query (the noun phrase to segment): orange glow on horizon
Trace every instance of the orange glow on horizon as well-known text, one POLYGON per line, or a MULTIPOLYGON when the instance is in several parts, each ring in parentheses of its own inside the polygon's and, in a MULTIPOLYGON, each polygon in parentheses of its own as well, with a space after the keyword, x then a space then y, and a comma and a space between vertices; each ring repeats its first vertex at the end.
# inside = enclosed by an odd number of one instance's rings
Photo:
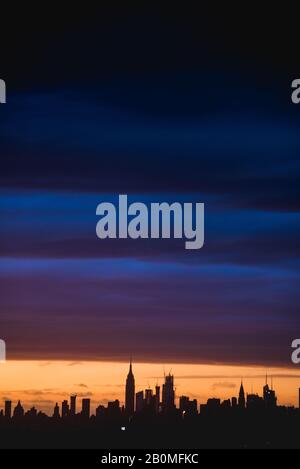
MULTIPOLYGON (((4 400, 9 399, 13 401, 13 406, 20 399, 26 410, 34 405, 38 410, 42 410, 51 415, 56 402, 60 404, 62 400, 69 399, 70 394, 77 394, 78 398, 77 411, 81 408, 81 398, 86 397, 92 398, 92 412, 99 405, 118 398, 123 405, 124 399, 125 380, 128 370, 128 364, 123 362, 78 362, 56 361, 8 361, 0 364, 0 409, 3 408, 4 400)), ((218 397, 223 400, 238 395, 240 382, 242 377, 246 393, 255 393, 262 394, 262 388, 265 383, 266 370, 260 367, 230 366, 222 365, 170 364, 165 364, 166 374, 171 370, 174 375, 177 399, 182 394, 198 400, 198 404, 203 403, 210 397, 218 397)), ((276 391, 279 405, 291 405, 298 406, 298 389, 300 385, 300 370, 296 369, 274 368, 268 368, 269 384, 273 375, 273 386, 276 391)), ((138 363, 133 365, 133 371, 135 376, 136 392, 149 387, 154 388, 156 384, 163 385, 163 364, 147 363, 138 363)))

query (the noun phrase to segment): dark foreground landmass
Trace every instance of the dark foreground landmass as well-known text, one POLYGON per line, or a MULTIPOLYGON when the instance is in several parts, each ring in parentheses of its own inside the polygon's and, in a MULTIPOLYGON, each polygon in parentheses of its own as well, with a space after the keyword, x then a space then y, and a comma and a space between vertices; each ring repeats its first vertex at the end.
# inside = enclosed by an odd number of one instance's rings
POLYGON ((91 418, 88 422, 78 421, 53 421, 53 419, 41 419, 37 418, 33 421, 5 422, 0 422, 0 447, 4 449, 17 448, 29 448, 33 449, 46 448, 64 448, 93 448, 97 449, 110 448, 150 448, 154 449, 207 448, 300 448, 300 413, 296 410, 291 413, 282 413, 259 415, 252 415, 204 416, 200 415, 184 419, 176 417, 168 417, 158 416, 151 418, 134 418, 129 421, 124 417, 109 421, 101 421, 91 418))

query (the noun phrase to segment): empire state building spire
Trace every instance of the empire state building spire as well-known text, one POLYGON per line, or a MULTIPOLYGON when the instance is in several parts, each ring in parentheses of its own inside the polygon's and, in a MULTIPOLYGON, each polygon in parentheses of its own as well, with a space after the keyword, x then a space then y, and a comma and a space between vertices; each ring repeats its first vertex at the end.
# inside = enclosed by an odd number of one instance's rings
POLYGON ((135 381, 134 376, 132 370, 132 358, 130 358, 130 363, 129 370, 126 381, 125 402, 125 410, 128 415, 131 416, 134 414, 134 410, 135 390, 135 381))

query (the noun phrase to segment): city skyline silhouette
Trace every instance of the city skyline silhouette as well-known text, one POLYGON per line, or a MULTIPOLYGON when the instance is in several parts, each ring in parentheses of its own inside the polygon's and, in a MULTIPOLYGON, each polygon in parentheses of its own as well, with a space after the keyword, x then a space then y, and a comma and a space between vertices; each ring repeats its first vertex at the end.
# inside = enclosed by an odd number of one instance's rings
POLYGON ((161 443, 170 445, 175 449, 179 444, 187 447, 194 446, 200 434, 206 436, 199 444, 209 447, 275 447, 300 445, 300 439, 289 432, 300 423, 300 387, 298 391, 298 408, 278 405, 276 391, 273 387, 273 378, 266 373, 265 382, 261 394, 246 391, 242 378, 237 394, 225 400, 212 396, 204 404, 186 395, 176 395, 176 377, 170 371, 164 375, 162 386, 156 384, 155 389, 149 388, 136 392, 135 385, 134 365, 130 357, 127 374, 124 380, 124 405, 117 399, 109 401, 106 406, 100 404, 96 408, 95 414, 91 412, 91 398, 84 397, 79 401, 75 393, 54 406, 52 415, 48 415, 34 406, 25 412, 20 399, 14 407, 11 400, 5 399, 4 408, 0 410, 0 437, 4 447, 58 447, 106 447, 133 447, 148 444, 157 446, 157 437, 161 438, 161 443), (259 431, 262 425, 269 429, 268 435, 259 431), (246 431, 242 437, 236 427, 237 424, 246 431), (227 424, 227 435, 223 434, 221 430, 227 424), (282 425, 286 433, 280 433, 278 425, 282 425), (96 440, 100 433, 103 438, 100 442, 96 440), (63 441, 59 440, 58 435, 64 435, 63 441), (212 429, 219 426, 220 433, 212 429))
MULTIPOLYGON (((132 358, 130 356, 129 369, 124 386, 124 397, 123 401, 118 399, 108 402, 108 407, 113 403, 117 406, 119 410, 130 416, 137 412, 141 411, 145 403, 151 404, 156 410, 156 414, 165 409, 176 408, 176 401, 181 409, 181 399, 194 409, 196 414, 200 412, 200 408, 205 409, 205 403, 200 404, 199 410, 197 399, 191 399, 185 395, 176 395, 176 387, 174 383, 174 376, 170 370, 168 374, 164 373, 162 386, 155 385, 155 395, 151 387, 136 392, 132 358)), ((262 396, 253 391, 253 385, 250 392, 244 389, 243 377, 241 379, 238 396, 234 396, 230 399, 221 399, 214 394, 208 400, 217 402, 234 407, 235 404, 242 408, 246 408, 252 401, 261 402, 272 402, 273 407, 277 407, 277 399, 273 385, 273 375, 266 372, 265 377, 265 382, 262 389, 262 396)), ((76 404, 77 394, 73 393, 70 397, 70 403, 65 398, 60 405, 56 401, 53 415, 59 417, 76 416, 76 404)), ((91 398, 87 397, 89 393, 77 396, 82 398, 82 407, 81 414, 91 417, 91 398)), ((13 415, 12 408, 12 401, 6 398, 4 412, 0 410, 0 415, 5 414, 6 405, 10 410, 10 419, 13 415)), ((23 416, 25 414, 24 409, 19 398, 16 408, 18 413, 22 407, 23 416)), ((26 412, 37 414, 37 410, 34 406, 26 412)), ((104 405, 98 405, 103 409, 104 405)), ((300 393, 297 397, 300 398, 300 393)), ((297 404, 300 405, 300 400, 297 404)), ((287 406, 292 408, 293 406, 287 406)))

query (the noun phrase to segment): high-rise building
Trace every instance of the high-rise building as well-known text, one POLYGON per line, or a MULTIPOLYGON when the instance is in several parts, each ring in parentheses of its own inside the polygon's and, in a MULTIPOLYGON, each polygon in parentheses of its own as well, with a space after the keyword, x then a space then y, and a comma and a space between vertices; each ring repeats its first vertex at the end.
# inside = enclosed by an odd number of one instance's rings
POLYGON ((126 381, 125 400, 125 410, 128 416, 132 416, 134 413, 134 409, 135 389, 135 381, 134 376, 132 370, 132 361, 130 358, 130 363, 129 370, 126 381))
POLYGON ((239 392, 238 405, 240 409, 244 409, 245 407, 246 402, 245 399, 245 394, 243 386, 243 382, 241 381, 240 389, 239 392))
POLYGON ((221 404, 222 409, 231 409, 231 400, 229 399, 225 399, 221 404))
POLYGON ((12 402, 10 400, 6 400, 5 403, 5 410, 4 414, 6 419, 10 419, 11 417, 12 406, 12 402))
POLYGON ((155 390, 155 412, 158 413, 159 413, 160 407, 160 386, 156 385, 155 390))
POLYGON ((57 402, 54 408, 53 414, 53 418, 55 419, 59 419, 60 417, 60 415, 58 403, 57 402))
POLYGON ((118 399, 116 399, 116 400, 108 402, 107 409, 107 414, 109 417, 116 418, 120 416, 121 411, 120 407, 120 403, 118 399))
POLYGON ((106 414, 106 410, 105 406, 101 405, 99 405, 96 409, 96 418, 103 418, 106 414))
POLYGON ((34 407, 31 408, 31 409, 27 411, 25 415, 27 417, 25 418, 35 419, 37 415, 37 409, 34 407))
POLYGON ((20 401, 18 401, 18 403, 14 410, 13 416, 16 420, 17 419, 23 418, 24 414, 24 410, 22 406, 20 401))
POLYGON ((67 400, 64 400, 62 403, 62 407, 61 414, 62 418, 67 418, 69 415, 69 405, 67 400))
POLYGON ((136 393, 136 412, 138 413, 143 411, 144 407, 144 391, 140 391, 136 393))
POLYGON ((188 408, 189 398, 186 396, 181 396, 179 399, 179 409, 181 413, 186 412, 188 408))
POLYGON ((156 397, 153 393, 152 389, 146 389, 145 392, 145 408, 146 408, 148 413, 156 414, 156 397))
POLYGON ((268 380, 266 375, 266 383, 264 387, 263 388, 263 398, 265 405, 266 408, 272 408, 276 407, 277 403, 277 398, 275 392, 272 388, 272 386, 271 385, 271 390, 268 384, 268 380))
POLYGON ((186 396, 181 396, 179 399, 179 409, 182 415, 195 415, 198 413, 197 410, 197 401, 196 399, 192 400, 188 399, 190 398, 186 396))
POLYGON ((201 404, 200 407, 200 413, 204 416, 209 416, 214 417, 219 415, 221 410, 221 400, 216 398, 209 398, 206 404, 201 404))
POLYGON ((263 398, 257 395, 258 394, 247 394, 247 409, 254 411, 259 411, 263 409, 264 407, 264 402, 263 398))
POLYGON ((83 418, 89 419, 90 417, 90 400, 89 398, 85 398, 83 399, 82 400, 82 410, 81 414, 83 418))
POLYGON ((77 396, 76 395, 72 395, 70 399, 70 414, 71 416, 75 416, 76 414, 76 400, 77 396))
POLYGON ((145 402, 146 406, 150 406, 152 402, 153 394, 152 388, 151 390, 150 388, 145 390, 145 402))
POLYGON ((165 383, 163 384, 162 395, 162 406, 164 411, 169 411, 175 408, 175 400, 174 381, 174 377, 169 372, 169 375, 165 376, 165 383))

